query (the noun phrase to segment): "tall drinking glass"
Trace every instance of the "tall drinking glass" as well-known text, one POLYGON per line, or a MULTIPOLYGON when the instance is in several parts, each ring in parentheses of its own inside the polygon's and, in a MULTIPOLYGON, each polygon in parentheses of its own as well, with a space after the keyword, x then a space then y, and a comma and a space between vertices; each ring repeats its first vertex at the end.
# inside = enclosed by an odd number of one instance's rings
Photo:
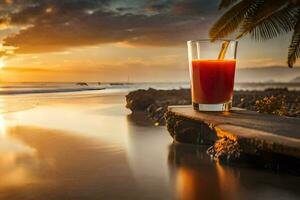
POLYGON ((229 111, 232 106, 232 102, 234 82, 236 63, 237 41, 233 40, 218 40, 214 42, 210 42, 207 38, 207 40, 192 40, 187 42, 188 50, 189 67, 191 84, 192 103, 195 110, 202 111, 229 111))

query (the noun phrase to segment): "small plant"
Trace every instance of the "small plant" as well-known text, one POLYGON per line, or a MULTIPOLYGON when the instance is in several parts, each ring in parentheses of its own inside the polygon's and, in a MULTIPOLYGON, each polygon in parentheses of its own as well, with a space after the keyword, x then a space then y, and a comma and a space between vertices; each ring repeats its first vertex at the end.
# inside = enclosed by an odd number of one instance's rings
POLYGON ((287 115, 287 112, 285 104, 286 104, 285 98, 284 96, 280 96, 274 97, 276 96, 272 96, 270 97, 264 97, 263 99, 259 100, 256 101, 255 104, 256 111, 260 113, 264 113, 278 115, 282 116, 283 115, 287 115))
POLYGON ((223 137, 215 142, 215 144, 208 149, 207 152, 210 156, 216 160, 226 161, 230 161, 235 160, 239 158, 241 154, 241 149, 236 139, 229 138, 227 137, 223 137))

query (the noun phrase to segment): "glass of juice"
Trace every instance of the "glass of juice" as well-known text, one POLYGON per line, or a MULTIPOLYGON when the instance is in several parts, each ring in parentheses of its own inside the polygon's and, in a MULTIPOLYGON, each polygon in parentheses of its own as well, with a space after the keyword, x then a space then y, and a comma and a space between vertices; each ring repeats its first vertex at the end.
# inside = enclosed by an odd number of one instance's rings
POLYGON ((232 102, 234 82, 236 63, 237 41, 233 40, 219 40, 212 42, 207 39, 202 40, 192 40, 187 42, 188 50, 189 67, 191 84, 192 103, 195 110, 200 111, 229 111, 232 106, 232 102))

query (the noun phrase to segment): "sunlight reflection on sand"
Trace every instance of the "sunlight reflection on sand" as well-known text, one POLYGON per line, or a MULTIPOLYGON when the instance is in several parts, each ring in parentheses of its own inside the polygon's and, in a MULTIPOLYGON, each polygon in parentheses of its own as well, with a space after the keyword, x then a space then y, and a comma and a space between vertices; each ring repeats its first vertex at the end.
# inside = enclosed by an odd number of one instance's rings
MULTIPOLYGON (((6 151, 0 154, 0 177, 1 181, 0 188, 0 198, 21 199, 40 199, 45 196, 49 199, 60 199, 66 196, 70 199, 79 197, 83 199, 90 198, 119 198, 131 199, 138 194, 149 195, 155 197, 161 196, 168 192, 165 184, 154 184, 154 180, 164 182, 166 171, 160 172, 161 167, 149 174, 146 168, 153 169, 152 164, 158 160, 149 160, 148 156, 156 156, 155 152, 150 150, 154 147, 145 148, 146 139, 142 144, 135 138, 139 135, 129 127, 131 123, 126 116, 130 113, 124 106, 124 98, 113 94, 108 97, 98 98, 94 97, 86 98, 79 97, 69 100, 62 98, 45 98, 37 99, 33 97, 18 98, 28 104, 34 106, 14 112, 10 112, 0 115, 0 128, 1 132, 0 149, 6 147, 6 151), (151 178, 152 182, 144 181, 151 178), (137 187, 142 183, 144 187, 137 187), (152 178, 157 175, 157 179, 152 178)), ((156 136, 148 132, 153 129, 143 128, 139 130, 154 138, 156 136)), ((7 105, 12 103, 7 98, 3 101, 7 105)), ((161 154, 160 159, 165 160, 165 154, 161 154)), ((159 165, 166 166, 160 160, 159 165)))
MULTIPOLYGON (((102 143, 92 139, 52 129, 46 129, 33 127, 18 126, 8 130, 8 136, 17 142, 34 149, 34 153, 26 152, 16 152, 13 154, 8 154, 2 155, 0 160, 1 182, 0 197, 8 197, 15 194, 13 191, 18 191, 19 195, 26 199, 26 193, 31 192, 30 196, 42 198, 45 194, 49 194, 55 191, 56 197, 62 197, 68 193, 74 193, 76 198, 78 192, 83 192, 95 197, 109 193, 113 194, 113 190, 123 191, 125 194, 126 185, 133 181, 129 168, 125 171, 127 162, 124 153, 120 152, 116 152, 114 148, 104 147, 100 148, 102 143), (114 185, 115 180, 110 176, 111 172, 125 178, 118 180, 121 185, 114 185), (119 162, 124 163, 125 166, 118 165, 119 162), (96 189, 100 184, 103 189, 96 189), (23 189, 28 192, 22 194, 23 189)), ((132 192, 128 191, 127 195, 131 196, 132 192)))

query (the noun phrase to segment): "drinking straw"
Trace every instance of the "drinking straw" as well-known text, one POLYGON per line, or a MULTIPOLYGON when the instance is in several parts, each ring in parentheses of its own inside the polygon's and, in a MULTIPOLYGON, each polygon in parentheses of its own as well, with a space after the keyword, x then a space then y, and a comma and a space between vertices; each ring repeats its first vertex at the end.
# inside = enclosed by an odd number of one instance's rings
POLYGON ((218 56, 218 60, 224 60, 229 44, 229 41, 224 41, 222 44, 220 52, 218 56))

